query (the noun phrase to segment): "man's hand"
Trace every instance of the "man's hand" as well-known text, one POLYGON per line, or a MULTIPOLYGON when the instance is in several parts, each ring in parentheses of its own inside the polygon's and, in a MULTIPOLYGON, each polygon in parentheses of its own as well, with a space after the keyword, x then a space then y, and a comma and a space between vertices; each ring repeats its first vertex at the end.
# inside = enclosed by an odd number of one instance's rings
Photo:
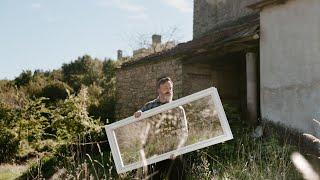
POLYGON ((135 112, 134 115, 135 118, 139 118, 141 116, 142 112, 140 109, 139 111, 135 112))
POLYGON ((177 156, 175 154, 171 154, 170 159, 171 160, 175 160, 177 156))

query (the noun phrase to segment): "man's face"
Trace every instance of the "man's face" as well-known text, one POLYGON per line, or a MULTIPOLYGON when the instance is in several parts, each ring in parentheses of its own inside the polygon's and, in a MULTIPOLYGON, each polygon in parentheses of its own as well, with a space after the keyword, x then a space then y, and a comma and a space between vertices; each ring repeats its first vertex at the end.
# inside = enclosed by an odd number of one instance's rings
POLYGON ((171 81, 168 81, 163 84, 161 84, 158 90, 159 95, 160 99, 166 100, 164 101, 167 102, 171 102, 173 97, 173 85, 171 81))

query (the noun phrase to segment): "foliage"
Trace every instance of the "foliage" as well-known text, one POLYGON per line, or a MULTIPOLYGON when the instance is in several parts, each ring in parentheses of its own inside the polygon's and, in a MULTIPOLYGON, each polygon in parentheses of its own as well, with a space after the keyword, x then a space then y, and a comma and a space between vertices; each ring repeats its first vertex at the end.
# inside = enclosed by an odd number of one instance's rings
POLYGON ((12 117, 13 119, 13 113, 9 106, 4 103, 0 102, 0 126, 3 127, 12 128, 13 126, 12 117))
POLYGON ((0 163, 3 162, 11 161, 14 157, 18 150, 19 141, 17 137, 17 134, 11 129, 14 125, 13 121, 12 123, 13 114, 10 108, 4 104, 0 102, 0 130, 1 128, 0 135, 0 163))
POLYGON ((109 123, 114 122, 115 118, 115 95, 116 89, 115 82, 115 74, 117 66, 118 66, 117 63, 111 60, 107 60, 103 61, 103 71, 104 77, 102 81, 101 80, 101 85, 100 87, 96 84, 91 85, 88 90, 91 98, 91 102, 88 108, 89 114, 95 117, 96 118, 101 118, 102 122, 106 123, 109 122, 109 123))
POLYGON ((63 64, 62 68, 62 72, 64 81, 70 85, 76 92, 80 89, 82 84, 88 86, 94 83, 100 84, 101 79, 103 79, 102 64, 102 62, 97 59, 92 59, 89 55, 85 55, 81 57, 80 57, 76 60, 75 61, 68 64, 63 64))
POLYGON ((46 107, 44 102, 45 98, 41 98, 33 100, 31 99, 26 99, 25 103, 24 108, 20 109, 17 109, 15 115, 15 120, 17 124, 15 130, 16 128, 18 134, 19 140, 27 139, 30 142, 36 142, 40 141, 42 136, 44 133, 44 129, 49 125, 48 120, 48 119, 51 115, 51 114, 50 110, 46 107))
POLYGON ((52 128, 56 130, 58 138, 61 140, 72 141, 76 141, 79 135, 83 135, 91 131, 99 130, 99 120, 96 120, 89 116, 87 110, 87 105, 88 97, 87 88, 82 88, 78 95, 70 95, 54 112, 54 120, 52 123, 52 128))
POLYGON ((111 123, 115 121, 115 96, 102 95, 99 99, 97 104, 91 104, 88 108, 88 110, 89 114, 96 118, 100 118, 104 124, 111 123))
POLYGON ((44 97, 49 98, 50 101, 64 100, 65 99, 68 97, 68 93, 72 93, 72 88, 65 83, 60 81, 54 81, 52 82, 51 82, 43 88, 39 94, 36 96, 40 97, 44 97))
POLYGON ((26 70, 24 71, 16 78, 14 80, 15 85, 17 85, 19 87, 27 85, 32 80, 33 74, 30 70, 26 70))
POLYGON ((110 60, 104 60, 103 63, 103 73, 105 77, 106 82, 111 82, 111 80, 115 77, 116 69, 118 65, 117 62, 115 62, 109 59, 110 60))
POLYGON ((0 136, 0 163, 1 163, 14 160, 15 155, 18 151, 19 144, 19 140, 17 137, 16 133, 12 131, 12 130, 5 127, 1 127, 0 136))
POLYGON ((93 179, 94 176, 97 179, 113 179, 118 176, 115 170, 114 165, 110 151, 103 151, 99 144, 98 144, 93 147, 97 147, 97 151, 91 150, 87 153, 81 148, 83 148, 79 143, 75 146, 64 144, 58 148, 54 154, 46 157, 41 158, 30 167, 28 171, 23 174, 19 179, 37 179, 41 178, 62 179, 93 179))
POLYGON ((26 97, 25 93, 21 91, 15 86, 13 82, 4 82, 0 87, 0 102, 4 104, 12 109, 21 108, 23 107, 23 103, 26 98, 26 97))
MULTIPOLYGON (((41 160, 35 166, 31 167, 31 171, 38 173, 41 168, 43 171, 42 176, 34 175, 38 178, 44 177, 48 177, 55 171, 49 172, 52 167, 57 168, 59 162, 51 158, 60 157, 59 161, 64 159, 74 155, 75 149, 68 149, 68 157, 64 157, 65 153, 61 147, 67 143, 76 144, 80 142, 97 141, 106 141, 105 133, 101 131, 100 125, 100 118, 105 124, 109 119, 109 122, 114 120, 115 92, 115 74, 118 64, 114 61, 105 59, 104 61, 94 59, 87 55, 85 55, 72 62, 63 65, 61 69, 49 71, 36 70, 33 72, 29 70, 23 71, 18 77, 13 80, 0 80, 0 148, 1 146, 0 162, 13 160, 22 161, 29 161, 30 158, 35 158, 39 157, 41 160), (48 156, 48 159, 43 159, 42 156, 48 156), (45 166, 50 167, 46 170, 45 166)), ((85 161, 89 161, 88 157, 79 161, 79 166, 84 167, 85 161)), ((108 159, 109 165, 104 165, 113 168, 110 158, 108 159)), ((108 147, 105 147, 105 148, 110 156, 108 147)), ((92 166, 87 163, 89 170, 92 166)), ((94 156, 91 156, 93 161, 95 163, 94 156)), ((96 171, 100 172, 99 167, 96 171)), ((85 153, 81 150, 79 153, 85 153)))

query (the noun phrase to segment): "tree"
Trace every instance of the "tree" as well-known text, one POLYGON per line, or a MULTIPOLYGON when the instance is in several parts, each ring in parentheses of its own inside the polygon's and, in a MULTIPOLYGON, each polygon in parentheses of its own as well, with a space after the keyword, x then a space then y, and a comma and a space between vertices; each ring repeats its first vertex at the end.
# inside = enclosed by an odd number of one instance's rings
POLYGON ((29 70, 24 70, 18 77, 14 79, 15 85, 19 86, 18 87, 26 85, 32 80, 33 75, 31 71, 29 70))
MULTIPOLYGON (((101 87, 99 95, 95 99, 97 103, 94 103, 90 104, 89 109, 88 107, 89 114, 97 118, 101 118, 101 120, 105 123, 107 122, 107 118, 111 123, 114 119, 115 105, 115 97, 116 87, 115 85, 116 81, 115 77, 116 69, 118 66, 117 62, 109 59, 110 60, 104 60, 103 65, 103 72, 104 76, 103 80, 101 84, 101 87)), ((89 87, 90 92, 95 92, 92 90, 96 89, 97 92, 98 87, 92 86, 93 87, 89 87)), ((92 93, 90 93, 92 98, 92 93)))
POLYGON ((112 80, 112 78, 116 77, 115 76, 117 66, 118 66, 116 62, 110 59, 106 60, 106 58, 103 62, 103 72, 105 79, 106 82, 108 82, 112 80))
MULTIPOLYGON (((148 32, 150 33, 139 33, 132 35, 132 34, 128 36, 130 38, 126 38, 129 43, 129 47, 130 46, 132 50, 135 50, 143 48, 147 49, 151 49, 151 53, 153 53, 158 52, 157 47, 153 44, 152 43, 151 38, 154 33, 152 33, 148 32)), ((173 44, 178 44, 178 43, 181 39, 181 35, 180 35, 178 27, 174 27, 176 26, 172 27, 171 27, 165 30, 162 30, 156 34, 162 35, 161 36, 164 42, 173 42, 173 44)), ((164 43, 160 51, 163 50, 165 50, 171 47, 171 44, 169 43, 164 43)))
POLYGON ((76 60, 75 61, 68 64, 63 64, 62 68, 63 80, 73 88, 76 92, 80 90, 81 84, 88 86, 94 83, 100 84, 100 80, 103 78, 102 67, 102 62, 97 59, 92 59, 89 55, 85 55, 81 57, 80 57, 76 60))

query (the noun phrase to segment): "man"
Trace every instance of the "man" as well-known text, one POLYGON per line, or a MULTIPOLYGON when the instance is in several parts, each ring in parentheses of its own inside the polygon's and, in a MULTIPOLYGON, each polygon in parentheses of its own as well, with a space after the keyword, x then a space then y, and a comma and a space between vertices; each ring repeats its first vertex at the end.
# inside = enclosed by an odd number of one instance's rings
POLYGON ((146 111, 159 106, 167 103, 172 101, 173 95, 173 84, 172 80, 168 77, 164 77, 166 78, 162 78, 158 81, 157 86, 158 97, 155 99, 145 104, 141 109, 134 113, 134 115, 136 118, 140 117, 142 112, 146 111))
MULTIPOLYGON (((187 139, 188 131, 186 118, 184 109, 180 106, 172 110, 169 112, 175 116, 168 116, 172 118, 162 118, 166 115, 163 115, 161 117, 157 116, 155 121, 149 122, 146 134, 144 134, 144 138, 142 141, 143 147, 147 143, 147 139, 151 136, 158 133, 161 128, 162 131, 160 137, 163 137, 170 132, 163 131, 166 124, 168 124, 168 119, 171 121, 175 121, 174 123, 170 123, 172 128, 172 124, 178 124, 177 122, 178 120, 180 125, 179 129, 182 133, 175 135, 168 135, 172 138, 170 142, 174 141, 173 138, 179 139, 175 146, 173 150, 177 149, 183 146, 187 139)), ((158 96, 157 98, 145 104, 141 109, 134 113, 134 118, 139 118, 143 112, 162 105, 171 102, 173 97, 173 82, 169 77, 165 77, 160 79, 157 84, 157 88, 158 96)), ((171 156, 171 160, 166 160, 155 164, 154 168, 155 174, 153 174, 152 179, 162 179, 161 175, 163 175, 163 173, 167 173, 166 178, 173 179, 185 179, 185 176, 183 172, 183 168, 182 155, 177 160, 175 156, 171 156)), ((146 152, 142 151, 141 155, 146 157, 146 152)), ((162 146, 167 149, 164 150, 171 150, 169 149, 165 147, 166 145, 162 146)))

